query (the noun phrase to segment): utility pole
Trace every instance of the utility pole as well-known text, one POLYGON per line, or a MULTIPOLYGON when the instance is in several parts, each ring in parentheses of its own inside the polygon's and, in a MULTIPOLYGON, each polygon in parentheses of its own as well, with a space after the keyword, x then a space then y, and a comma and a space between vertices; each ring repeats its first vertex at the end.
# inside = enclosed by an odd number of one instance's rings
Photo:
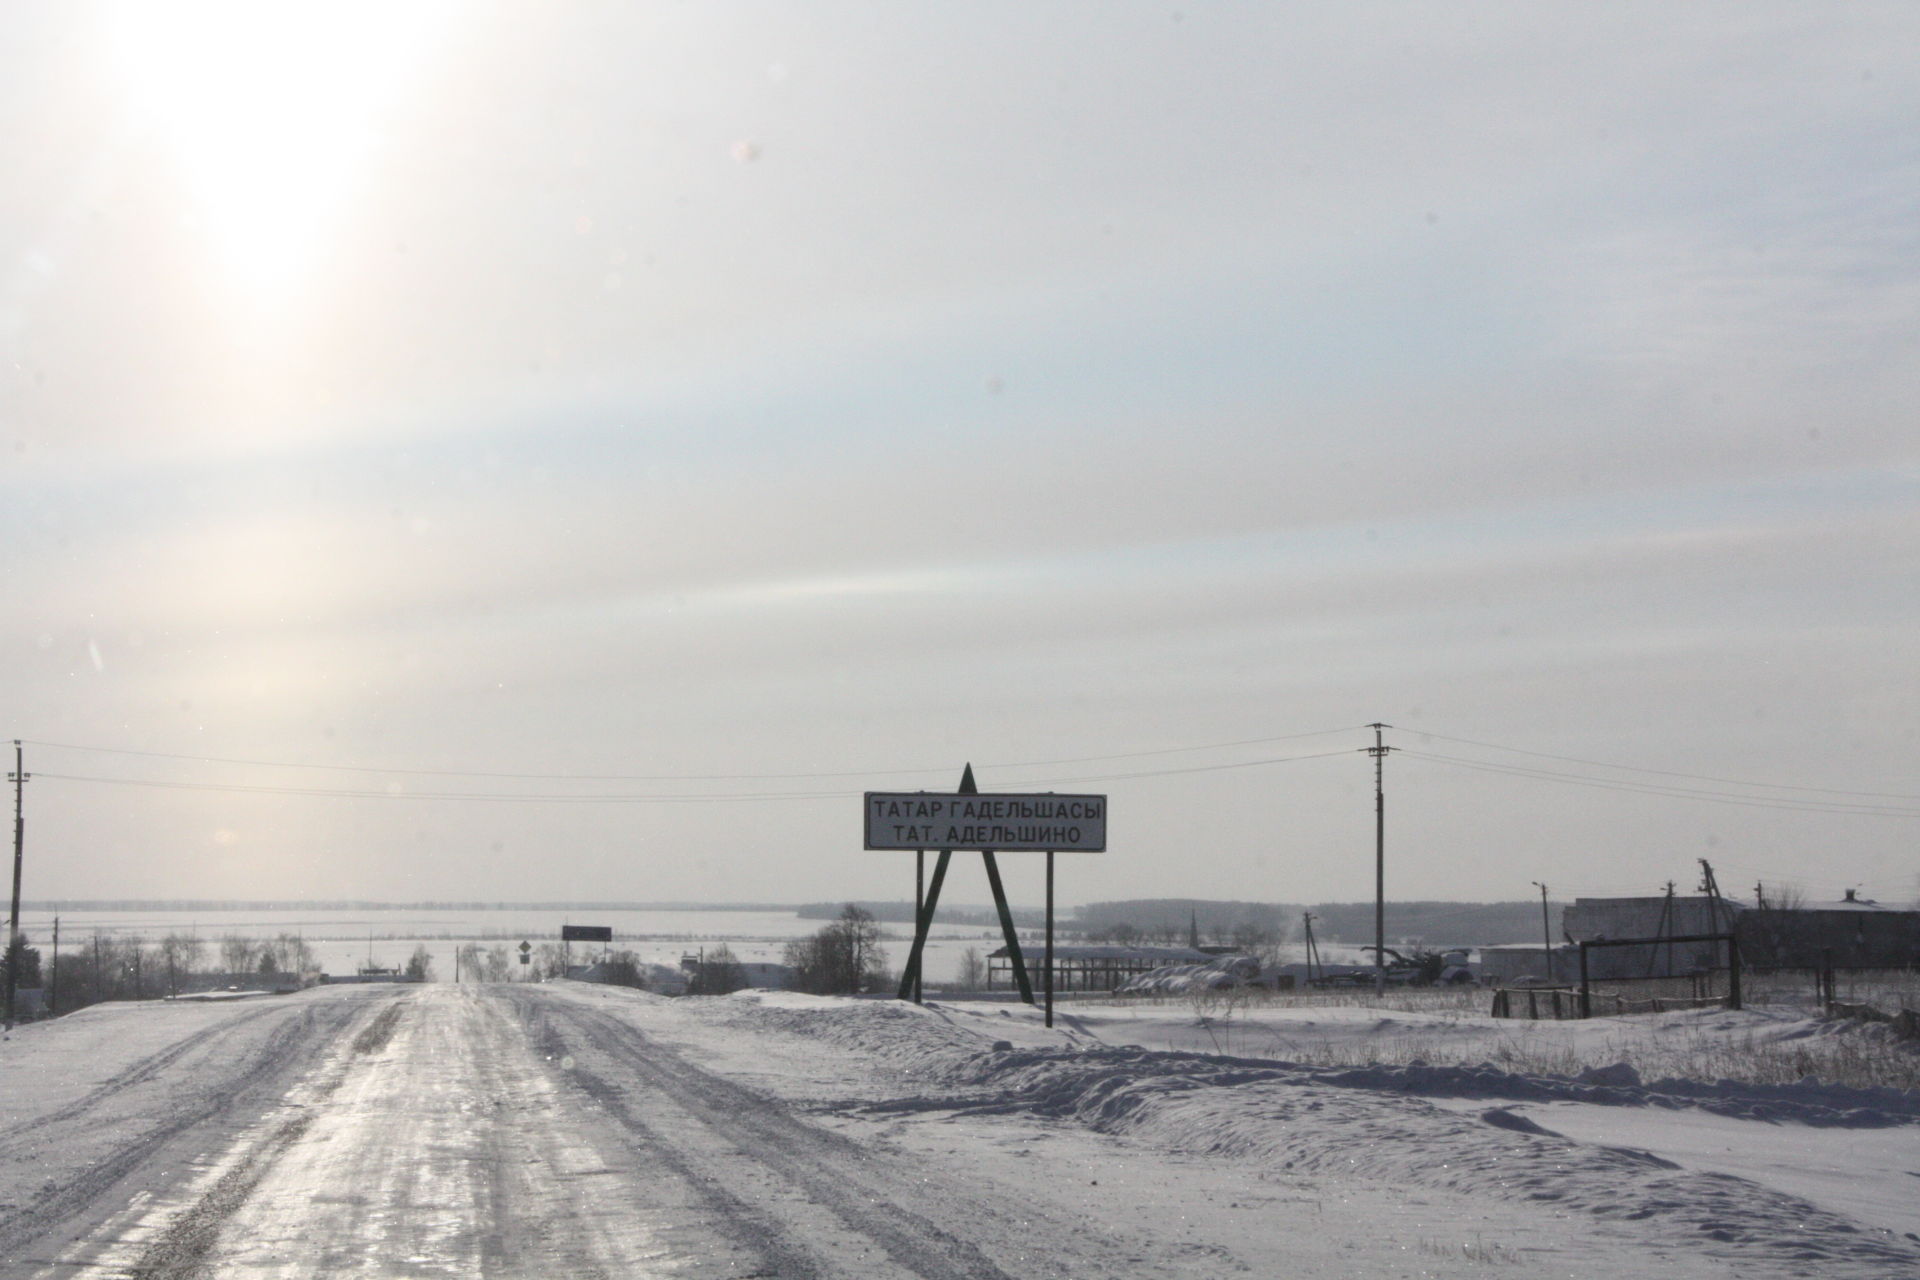
POLYGON ((1550 983, 1554 980, 1552 948, 1549 921, 1548 894, 1548 887, 1544 882, 1531 881, 1541 892, 1543 937, 1547 977, 1550 983))
POLYGON ((1318 954, 1312 928, 1313 916, 1311 912, 1307 912, 1302 914, 1305 937, 1307 980, 1309 987, 1315 983, 1318 954))
POLYGON ((1666 899, 1663 932, 1663 936, 1667 937, 1667 956, 1666 977, 1674 976, 1674 945, 1671 940, 1673 934, 1676 885, 1672 879, 1666 882, 1666 899))
POLYGON ((56 913, 53 921, 52 934, 52 956, 51 967, 47 976, 48 1006, 48 1017, 58 1016, 58 979, 60 975, 59 954, 60 918, 56 913))
POLYGON ((6 950, 6 971, 4 1021, 6 1030, 10 1033, 14 1023, 18 970, 20 960, 19 923, 23 854, 23 786, 29 775, 24 771, 22 742, 15 739, 16 768, 9 776, 15 788, 14 850, 11 902, 6 950))
POLYGON ((1666 940, 1666 964, 1664 977, 1673 977, 1673 945, 1670 939, 1673 933, 1674 882, 1670 880, 1665 884, 1665 899, 1655 945, 1649 950, 1646 977, 1653 978, 1659 955, 1659 940, 1666 940))
MULTIPOLYGON (((1710 932, 1719 932, 1720 902, 1721 895, 1713 869, 1707 859, 1699 858, 1702 874, 1701 892, 1707 897, 1708 916, 1710 932)), ((1714 943, 1712 953, 1717 966, 1721 952, 1720 944, 1714 943)), ((1732 923, 1730 917, 1728 927, 1730 932, 1732 923)))
POLYGON ((1375 986, 1377 995, 1383 995, 1385 984, 1384 911, 1384 807, 1383 764, 1385 756, 1393 749, 1382 742, 1382 731, 1390 726, 1377 722, 1368 726, 1376 732, 1376 745, 1365 749, 1373 758, 1376 768, 1376 875, 1375 948, 1376 960, 1375 986))

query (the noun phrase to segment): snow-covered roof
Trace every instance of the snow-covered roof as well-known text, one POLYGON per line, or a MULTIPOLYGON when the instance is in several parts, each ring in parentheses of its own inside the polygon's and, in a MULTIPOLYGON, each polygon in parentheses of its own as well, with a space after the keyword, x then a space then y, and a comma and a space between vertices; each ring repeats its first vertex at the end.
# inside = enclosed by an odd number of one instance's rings
POLYGON ((1873 899, 1849 898, 1843 900, 1800 903, 1793 909, 1807 911, 1820 911, 1888 913, 1911 914, 1913 909, 1881 903, 1873 899))

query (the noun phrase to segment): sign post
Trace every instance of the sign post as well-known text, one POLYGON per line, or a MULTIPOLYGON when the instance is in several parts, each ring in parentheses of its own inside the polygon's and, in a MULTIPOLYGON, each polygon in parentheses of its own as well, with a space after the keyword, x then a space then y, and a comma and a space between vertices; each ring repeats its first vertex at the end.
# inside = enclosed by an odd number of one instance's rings
POLYGON ((1043 852, 1047 854, 1046 969, 1044 980, 1047 1025, 1052 1026, 1053 964, 1053 853, 1106 851, 1106 795, 1039 793, 979 793, 969 763, 955 793, 915 792, 865 792, 864 847, 870 850, 913 850, 923 858, 927 847, 939 849, 931 884, 922 895, 917 865, 915 937, 902 978, 898 998, 919 1003, 924 949, 952 852, 957 850, 981 852, 1003 929, 1011 965, 1023 1001, 1033 1005, 1035 998, 995 856, 997 852, 1043 852))
POLYGON ((595 926, 563 924, 561 934, 567 966, 571 968, 571 942, 578 941, 610 944, 612 937, 612 930, 610 926, 595 926))
MULTIPOLYGON (((915 921, 917 926, 925 898, 925 849, 916 849, 916 874, 915 921)), ((914 1003, 918 1004, 922 1003, 921 974, 916 970, 912 998, 914 1003)))
POLYGON ((1044 983, 1045 987, 1045 1025, 1049 1028, 1053 1026, 1054 977, 1054 852, 1049 850, 1046 854, 1046 906, 1045 963, 1044 983))

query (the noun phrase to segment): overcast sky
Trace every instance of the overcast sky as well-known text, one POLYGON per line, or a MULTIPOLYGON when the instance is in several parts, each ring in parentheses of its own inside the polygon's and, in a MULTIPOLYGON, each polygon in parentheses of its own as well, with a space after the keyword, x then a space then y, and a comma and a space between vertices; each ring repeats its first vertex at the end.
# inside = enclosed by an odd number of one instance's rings
MULTIPOLYGON (((1061 860, 1063 901, 1168 895, 1316 901, 1373 895, 1372 721, 1387 722, 1388 896, 1475 900, 1692 889, 1705 856, 1729 891, 1782 881, 1819 897, 1920 897, 1920 61, 1920 11, 1909 5, 329 5, 30 6, 10 12, 0 73, 0 735, 26 739, 28 898, 152 896, 775 900, 911 896, 912 855, 861 852, 859 791, 951 787, 971 760, 983 789, 1107 791, 1112 852, 1061 860)), ((1015 896, 1038 897, 1039 858, 1008 856, 1015 896)), ((962 866, 950 894, 984 899, 978 867, 962 866)))

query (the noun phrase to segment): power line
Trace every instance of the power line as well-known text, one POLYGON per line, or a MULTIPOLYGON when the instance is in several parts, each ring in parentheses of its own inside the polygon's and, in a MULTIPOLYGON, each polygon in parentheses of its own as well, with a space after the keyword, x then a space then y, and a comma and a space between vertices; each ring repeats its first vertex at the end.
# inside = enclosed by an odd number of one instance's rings
MULTIPOLYGON (((129 778, 39 771, 34 777, 88 783, 203 792, 354 799, 455 801, 498 803, 617 804, 758 802, 788 800, 851 799, 864 794, 858 790, 667 793, 459 792, 332 788, 129 778)), ((1016 785, 1031 787, 1163 777, 1272 765, 1350 755, 1341 751, 1145 771, 1024 780, 1016 785)))
POLYGON ((1539 758, 1604 768, 1755 788, 1765 788, 1837 795, 1849 795, 1872 798, 1920 800, 1920 794, 1862 791, 1754 781, 1597 761, 1518 748, 1504 745, 1449 736, 1425 730, 1409 730, 1425 738, 1486 748, 1539 758))
POLYGON ((1717 803, 1805 812, 1897 817, 1920 817, 1920 807, 1854 804, 1840 801, 1827 802, 1745 795, 1621 779, 1607 778, 1461 758, 1403 748, 1408 757, 1492 773, 1579 785, 1593 788, 1707 801, 1717 803))
POLYGON ((578 793, 450 792, 306 787, 148 779, 40 772, 35 777, 70 781, 161 789, 226 793, 364 799, 476 801, 481 802, 626 803, 683 803, 797 799, 839 799, 862 794, 856 791, 782 792, 742 792, 701 794, 635 793, 578 793))
MULTIPOLYGON (((432 769, 415 767, 358 766, 328 763, 264 760, 25 740, 32 745, 56 750, 268 768, 281 768, 396 775, 529 781, 629 782, 713 782, 796 781, 842 778, 866 778, 921 774, 950 774, 951 765, 932 768, 885 768, 814 772, 718 774, 582 774, 432 769)), ((981 769, 1039 768, 1199 752, 1290 741, 1354 731, 1361 725, 1340 728, 1195 745, 1059 759, 981 763, 981 769)))

